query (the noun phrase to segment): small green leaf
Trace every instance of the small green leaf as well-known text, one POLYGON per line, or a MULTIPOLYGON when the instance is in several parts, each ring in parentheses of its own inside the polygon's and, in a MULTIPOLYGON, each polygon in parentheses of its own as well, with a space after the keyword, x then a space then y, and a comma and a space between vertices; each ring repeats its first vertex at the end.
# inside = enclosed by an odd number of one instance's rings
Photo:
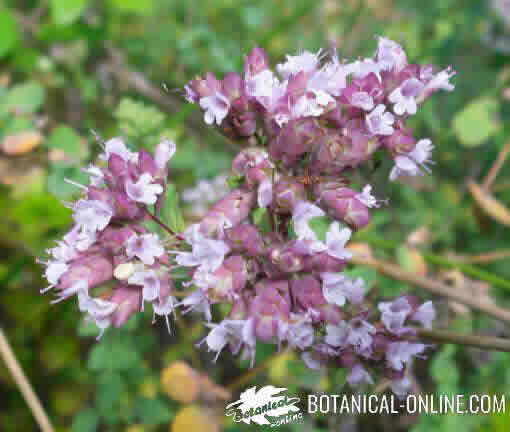
POLYGON ((240 175, 232 175, 227 178, 227 184, 229 188, 234 189, 238 188, 243 184, 244 180, 244 176, 240 175))
POLYGON ((153 10, 154 4, 153 0, 146 0, 142 1, 136 0, 110 0, 111 4, 115 7, 122 11, 135 13, 142 14, 149 14, 153 10))
POLYGON ((10 89, 5 97, 4 101, 0 103, 0 112, 11 112, 17 114, 28 114, 36 112, 43 104, 45 95, 44 88, 38 83, 34 81, 30 81, 15 86, 10 89))
POLYGON ((122 340, 118 338, 110 338, 110 340, 103 340, 101 344, 96 344, 91 351, 89 357, 89 368, 98 371, 105 370, 118 371, 127 370, 139 364, 141 360, 138 353, 131 344, 132 340, 129 338, 123 338, 122 340))
POLYGON ((184 216, 183 218, 182 212, 179 205, 179 196, 177 192, 174 184, 168 184, 164 204, 163 203, 162 216, 163 220, 174 232, 178 233, 183 231, 185 227, 184 216))
POLYGON ((15 20, 11 13, 8 9, 2 9, 0 12, 0 58, 8 54, 16 45, 19 39, 18 25, 17 25, 15 20))
POLYGON ((86 184, 87 178, 85 174, 76 166, 70 166, 64 163, 52 163, 47 179, 47 187, 49 192, 62 199, 67 199, 78 194, 80 191, 78 187, 66 181, 66 179, 82 184, 86 184))
MULTIPOLYGON (((165 126, 165 117, 163 113, 154 106, 129 98, 123 98, 115 111, 114 115, 118 122, 123 135, 127 136, 130 140, 135 141, 139 140, 150 143, 154 143, 159 142, 159 135, 165 126)), ((152 146, 144 146, 152 150, 152 146)))
POLYGON ((52 131, 46 143, 48 148, 61 150, 68 156, 76 160, 82 159, 85 155, 84 149, 81 145, 81 138, 73 129, 67 126, 59 126, 52 131))
POLYGON ((256 208, 252 213, 252 220, 254 224, 259 228, 262 233, 268 233, 272 231, 270 216, 268 210, 265 208, 256 208))
POLYGON ((96 432, 99 422, 99 418, 96 412, 91 409, 86 409, 75 416, 71 429, 72 432, 96 432))
POLYGON ((134 410, 141 423, 145 425, 156 425, 168 422, 170 420, 171 414, 170 410, 167 404, 160 399, 156 399, 140 398, 135 404, 134 410))
POLYGON ((318 217, 311 218, 308 222, 309 227, 313 230, 319 240, 323 242, 326 240, 326 234, 328 231, 331 223, 331 219, 326 216, 316 216, 318 217))
POLYGON ((445 345, 438 354, 435 355, 431 365, 431 374, 438 386, 437 391, 440 394, 454 394, 459 393, 459 377, 460 377, 455 358, 455 355, 457 351, 457 347, 453 345, 445 345))
POLYGON ((496 133, 499 127, 496 119, 498 104, 496 100, 490 97, 482 97, 467 105, 463 110, 456 114, 453 120, 453 128, 458 139, 464 146, 473 147, 483 144, 485 141, 496 133))
POLYGON ((87 5, 88 0, 51 0, 51 12, 52 18, 55 24, 63 26, 72 24, 75 21, 81 16, 85 9, 87 5))
POLYGON ((97 408, 101 416, 107 419, 111 423, 118 422, 120 402, 127 390, 127 386, 122 377, 119 373, 108 371, 106 371, 99 375, 97 383, 97 395, 96 400, 97 408))

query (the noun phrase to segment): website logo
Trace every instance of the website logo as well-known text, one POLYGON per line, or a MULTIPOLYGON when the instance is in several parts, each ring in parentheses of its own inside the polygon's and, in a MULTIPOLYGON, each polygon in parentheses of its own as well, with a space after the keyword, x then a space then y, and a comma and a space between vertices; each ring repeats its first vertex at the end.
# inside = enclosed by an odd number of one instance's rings
POLYGON ((232 416, 235 422, 243 422, 247 424, 269 425, 273 427, 291 423, 301 423, 303 420, 303 414, 298 406, 296 406, 300 399, 296 397, 291 397, 286 394, 287 388, 278 388, 271 385, 262 387, 257 391, 256 386, 249 388, 240 394, 240 398, 236 401, 229 404, 226 408, 226 416, 232 416))

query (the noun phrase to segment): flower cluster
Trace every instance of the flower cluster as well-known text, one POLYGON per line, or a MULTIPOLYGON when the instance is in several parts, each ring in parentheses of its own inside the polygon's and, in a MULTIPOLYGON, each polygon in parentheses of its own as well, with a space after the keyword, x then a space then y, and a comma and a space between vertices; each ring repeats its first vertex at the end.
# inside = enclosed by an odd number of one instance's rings
POLYGON ((372 373, 378 371, 392 380, 394 393, 404 394, 410 384, 405 370, 414 357, 423 355, 426 345, 416 341, 416 326, 430 327, 435 315, 433 304, 408 295, 376 305, 366 299, 363 279, 351 276, 347 268, 352 254, 347 245, 353 232, 369 224, 372 211, 384 203, 374 196, 371 184, 356 187, 351 181, 356 168, 373 158, 375 152, 387 153, 394 163, 388 178, 421 175, 429 170, 433 145, 429 139, 415 139, 405 120, 418 112, 418 106, 437 90, 453 90, 451 67, 438 72, 433 66, 409 64, 401 45, 381 37, 374 57, 347 63, 319 51, 291 56, 271 70, 266 52, 256 47, 246 58, 243 75, 230 72, 220 81, 211 73, 190 82, 185 88, 187 100, 202 107, 205 122, 216 127, 225 135, 246 144, 232 161, 231 190, 209 208, 199 221, 173 237, 173 245, 165 248, 156 235, 148 232, 143 220, 156 217, 149 207, 159 208, 168 176, 166 166, 176 147, 166 140, 158 146, 154 157, 147 152, 131 153, 120 139, 109 140, 101 157, 107 166, 88 168, 92 183, 85 188, 85 197, 73 206, 76 225, 50 253, 46 276, 58 294, 57 301, 77 294, 80 308, 102 328, 121 324, 150 301, 154 314, 166 316, 177 307, 202 314, 211 330, 202 342, 218 357, 225 347, 253 361, 258 340, 296 349, 309 367, 316 368, 331 364, 349 369, 348 383, 372 382, 372 373), (177 302, 170 270, 184 267, 190 279, 180 285, 191 291, 177 302), (228 313, 219 323, 212 322, 214 304, 231 305, 228 313), (95 297, 90 290, 100 290, 95 297))
POLYGON ((395 393, 404 393, 409 383, 404 371, 412 358, 422 354, 427 346, 412 340, 418 326, 430 327, 436 313, 431 302, 420 304, 415 297, 405 296, 374 306, 364 299, 365 289, 363 279, 350 277, 346 269, 351 253, 346 246, 353 232, 369 224, 372 210, 383 204, 373 194, 371 184, 356 190, 350 179, 356 168, 373 158, 375 151, 385 152, 395 161, 388 178, 421 175, 429 171, 433 146, 430 139, 415 139, 406 119, 417 113, 419 105, 438 90, 454 90, 449 80, 454 74, 453 69, 436 70, 433 66, 409 64, 402 46, 385 38, 379 38, 377 51, 373 57, 345 63, 320 51, 290 55, 272 71, 265 51, 257 47, 245 58, 244 74, 228 73, 221 81, 210 73, 187 84, 185 91, 187 100, 202 107, 205 122, 216 127, 228 137, 249 144, 234 158, 232 179, 238 187, 212 207, 202 220, 188 229, 186 239, 190 249, 176 254, 177 264, 194 268, 190 285, 197 289, 184 302, 189 310, 200 310, 210 320, 210 306, 216 303, 231 303, 229 316, 218 324, 209 324, 211 330, 204 342, 217 356, 224 347, 253 359, 257 340, 289 346, 300 351, 308 367, 319 367, 331 363, 350 369, 348 380, 352 385, 373 381, 369 371, 378 369, 391 379, 395 393))
POLYGON ((146 151, 131 152, 121 138, 113 138, 105 143, 104 151, 99 158, 104 161, 103 167, 90 166, 85 170, 90 176, 89 186, 75 185, 83 189, 83 197, 72 205, 74 226, 55 247, 49 250, 50 259, 46 263, 46 277, 50 285, 43 292, 53 289, 57 296, 54 303, 76 296, 78 300, 79 309, 103 331, 111 325, 121 326, 136 312, 144 308, 145 301, 152 303, 154 314, 165 316, 168 324, 168 315, 174 308, 175 300, 171 295, 173 284, 169 275, 169 260, 162 243, 157 235, 148 231, 143 222, 150 217, 149 207, 161 205, 166 187, 167 163, 175 151, 175 143, 163 140, 158 146, 154 156, 146 151))

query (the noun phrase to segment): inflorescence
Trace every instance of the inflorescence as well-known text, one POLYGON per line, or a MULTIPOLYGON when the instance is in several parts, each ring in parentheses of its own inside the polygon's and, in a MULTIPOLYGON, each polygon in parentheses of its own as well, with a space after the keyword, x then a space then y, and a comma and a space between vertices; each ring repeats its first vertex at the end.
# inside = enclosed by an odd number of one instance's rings
POLYGON ((405 369, 414 357, 423 355, 427 345, 416 341, 416 326, 430 327, 436 313, 432 304, 407 294, 375 305, 365 298, 364 280, 351 277, 346 270, 352 252, 346 247, 353 232, 369 224, 372 211, 384 203, 374 196, 372 184, 355 189, 352 179, 362 165, 374 158, 374 153, 387 154, 395 161, 388 178, 421 175, 429 171, 433 146, 430 139, 416 139, 405 123, 426 99, 438 90, 453 91, 451 67, 440 71, 429 65, 408 64, 406 53, 398 44, 381 36, 375 56, 346 63, 321 51, 289 56, 272 71, 265 51, 257 47, 246 57, 243 74, 229 73, 220 81, 211 72, 185 86, 186 99, 201 106, 206 123, 245 145, 232 162, 231 190, 208 210, 200 221, 179 234, 166 227, 170 238, 163 240, 144 223, 150 219, 166 226, 157 216, 164 199, 168 173, 167 164, 175 151, 175 143, 165 140, 158 145, 153 156, 146 151, 132 152, 119 137, 105 142, 101 165, 87 168, 91 183, 84 187, 83 197, 72 206, 75 225, 49 253, 45 275, 57 296, 55 302, 77 296, 79 309, 102 329, 121 325, 151 302, 154 316, 164 316, 170 329, 168 316, 177 309, 201 313, 211 331, 202 342, 218 357, 225 347, 254 362, 257 340, 298 350, 307 366, 318 369, 330 364, 349 369, 349 384, 373 383, 372 374, 378 371, 391 380, 394 393, 407 393, 410 383, 405 369), (229 313, 219 322, 213 323, 214 304, 229 304, 229 313), (186 297, 178 298, 177 285, 191 291, 186 297), (184 268, 187 282, 173 277, 184 268))

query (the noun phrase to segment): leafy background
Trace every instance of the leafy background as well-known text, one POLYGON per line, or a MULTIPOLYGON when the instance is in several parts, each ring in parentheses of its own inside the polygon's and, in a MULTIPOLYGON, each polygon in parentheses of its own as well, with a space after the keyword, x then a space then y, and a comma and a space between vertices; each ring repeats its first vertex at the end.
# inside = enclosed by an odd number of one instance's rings
MULTIPOLYGON (((197 74, 209 70, 219 74, 241 67, 243 53, 257 44, 267 49, 274 60, 300 49, 316 50, 334 43, 343 56, 354 57, 373 52, 376 34, 400 40, 414 62, 453 65, 458 71, 455 93, 433 97, 412 121, 418 136, 430 136, 437 145, 433 175, 407 185, 386 183, 387 166, 373 174, 378 194, 391 199, 391 207, 378 213, 370 227, 359 238, 357 247, 371 248, 374 254, 397 261, 403 268, 447 281, 454 289, 465 290, 481 300, 510 306, 510 292, 438 261, 426 258, 425 250, 453 260, 505 249, 510 239, 507 208, 510 198, 510 169, 504 166, 492 190, 499 207, 489 200, 476 201, 467 186, 469 180, 481 181, 509 138, 510 62, 510 9, 505 17, 485 1, 443 0, 371 0, 260 0, 256 2, 233 0, 39 0, 1 1, 0 11, 0 323, 58 431, 244 431, 262 429, 233 423, 222 414, 225 401, 249 385, 279 384, 300 395, 316 391, 347 392, 343 371, 310 372, 289 352, 275 356, 270 346, 258 349, 257 363, 267 366, 258 374, 246 375, 247 365, 224 353, 216 363, 194 344, 205 335, 202 325, 188 317, 178 319, 170 336, 162 324, 151 326, 149 316, 135 317, 124 329, 108 331, 101 343, 94 343, 95 330, 79 321, 76 305, 69 303, 53 308, 37 291, 45 286, 36 260, 69 225, 71 216, 61 202, 73 198, 77 190, 63 181, 65 177, 81 181, 80 167, 93 160, 99 149, 95 136, 124 135, 134 146, 153 147, 161 136, 173 136, 180 149, 171 166, 177 191, 227 171, 235 146, 202 126, 198 112, 184 103, 175 90, 197 74)), ((418 361, 414 370, 422 392, 509 394, 510 374, 508 354, 488 353, 460 347, 438 347, 427 361, 418 361)), ((305 416, 305 423, 281 429, 297 431, 431 430, 510 431, 510 409, 506 413, 481 416, 305 416)), ((0 380, 4 392, 0 404, 0 430, 8 432, 38 430, 6 369, 1 365, 0 380)), ((445 300, 435 299, 441 311, 440 324, 462 330, 508 337, 507 327, 445 300)), ((360 267, 374 292, 384 296, 410 290, 429 299, 430 295, 417 289, 360 267)), ((509 258, 479 262, 477 268, 510 280, 509 258)))

